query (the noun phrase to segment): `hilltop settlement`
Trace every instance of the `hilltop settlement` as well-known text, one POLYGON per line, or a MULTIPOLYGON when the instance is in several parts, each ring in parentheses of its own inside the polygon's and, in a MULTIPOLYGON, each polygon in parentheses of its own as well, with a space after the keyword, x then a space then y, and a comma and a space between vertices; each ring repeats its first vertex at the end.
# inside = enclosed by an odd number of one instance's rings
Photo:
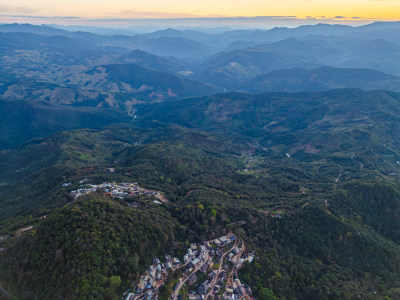
MULTIPOLYGON (((87 194, 96 192, 101 191, 105 194, 113 197, 117 197, 122 199, 130 197, 138 196, 143 195, 151 195, 158 199, 153 202, 156 204, 166 203, 168 202, 167 198, 160 193, 156 191, 146 189, 139 186, 136 182, 132 183, 124 183, 126 182, 118 183, 113 182, 111 183, 108 182, 97 185, 93 184, 87 184, 83 185, 78 189, 70 192, 71 197, 75 199, 87 194)), ((62 187, 67 187, 73 184, 71 183, 64 183, 62 187)), ((80 183, 84 183, 85 180, 81 180, 80 183)))
POLYGON ((124 295, 126 300, 134 300, 145 299, 147 300, 158 299, 160 289, 166 282, 170 275, 174 278, 172 283, 173 287, 173 291, 170 299, 175 300, 188 299, 192 300, 209 299, 227 299, 238 300, 244 298, 250 300, 252 293, 251 288, 241 282, 238 276, 237 271, 247 262, 251 263, 254 258, 254 254, 247 253, 243 240, 230 232, 228 235, 209 241, 191 244, 183 258, 183 262, 178 258, 166 254, 164 262, 157 258, 153 258, 153 263, 140 278, 138 283, 132 283, 132 288, 126 291, 124 295))
MULTIPOLYGON (((140 278, 138 282, 133 282, 132 287, 124 293, 125 300, 147 300, 158 299, 160 288, 168 283, 172 288, 171 300, 177 300, 188 299, 192 300, 209 299, 229 299, 233 300, 246 299, 250 300, 252 293, 251 288, 240 281, 237 273, 239 269, 243 267, 245 262, 252 263, 255 254, 248 253, 243 240, 232 233, 228 234, 213 240, 191 244, 183 257, 179 258, 166 254, 163 262, 158 258, 153 258, 153 263, 140 278)), ((143 195, 150 195, 157 199, 153 202, 157 204, 168 203, 167 199, 159 192, 142 188, 136 183, 123 183, 107 182, 98 185, 86 183, 86 179, 79 181, 80 188, 70 192, 70 196, 75 199, 91 193, 99 192, 122 199, 143 195)), ((63 184, 63 187, 73 186, 71 182, 63 184)))

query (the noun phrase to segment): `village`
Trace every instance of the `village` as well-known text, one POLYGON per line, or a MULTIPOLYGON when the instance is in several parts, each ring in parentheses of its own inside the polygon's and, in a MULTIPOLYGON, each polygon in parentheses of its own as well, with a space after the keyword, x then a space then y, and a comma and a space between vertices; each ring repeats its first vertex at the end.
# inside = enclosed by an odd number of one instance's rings
POLYGON ((125 292, 124 296, 126 300, 136 300, 143 299, 147 300, 158 299, 159 290, 165 283, 169 275, 177 271, 180 277, 173 282, 173 291, 170 299, 177 300, 187 299, 191 300, 210 299, 230 299, 234 300, 245 299, 250 300, 252 293, 251 288, 240 281, 237 273, 239 269, 243 267, 245 262, 251 263, 254 258, 254 254, 247 253, 243 240, 232 233, 213 240, 191 244, 183 258, 183 262, 178 258, 165 255, 165 259, 163 263, 157 258, 153 258, 153 263, 140 278, 137 285, 133 284, 131 289, 125 292))
MULTIPOLYGON (((85 180, 82 180, 78 183, 82 184, 80 189, 74 190, 70 192, 71 197, 75 199, 87 194, 96 192, 101 191, 105 194, 113 197, 117 197, 121 199, 137 196, 144 195, 151 195, 158 200, 152 201, 156 204, 168 203, 168 199, 159 192, 155 191, 146 189, 139 186, 136 182, 132 183, 124 183, 126 182, 118 183, 113 182, 108 184, 108 182, 97 185, 91 184, 84 184, 85 180)), ((62 187, 67 187, 73 184, 71 183, 64 183, 62 187)))

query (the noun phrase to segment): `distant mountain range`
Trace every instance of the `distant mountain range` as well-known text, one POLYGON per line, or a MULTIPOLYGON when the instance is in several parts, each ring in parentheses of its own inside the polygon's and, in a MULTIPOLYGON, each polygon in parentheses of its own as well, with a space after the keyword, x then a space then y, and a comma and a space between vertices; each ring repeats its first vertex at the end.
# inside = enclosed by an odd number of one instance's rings
MULTIPOLYGON (((125 84, 129 86, 128 91, 133 91, 137 93, 146 92, 150 98, 153 93, 158 94, 154 97, 161 99, 171 97, 184 97, 196 95, 203 95, 217 92, 219 89, 209 84, 199 82, 179 76, 164 72, 145 68, 135 64, 123 65, 124 64, 105 65, 104 68, 107 81, 98 84, 94 83, 96 87, 108 88, 109 84, 116 84, 119 89, 124 89, 123 85, 125 84)), ((96 69, 92 70, 86 73, 98 72, 101 68, 100 66, 96 69)), ((93 83, 89 83, 90 87, 93 83)))
POLYGON ((120 55, 115 61, 119 63, 132 63, 149 68, 165 72, 175 73, 184 71, 188 69, 188 67, 183 60, 180 60, 176 58, 159 56, 140 50, 133 50, 133 51, 120 55))
MULTIPOLYGON (((41 73, 41 78, 36 78, 21 76, 14 76, 3 73, 3 80, 0 84, 0 99, 9 100, 17 100, 22 99, 47 101, 58 104, 79 105, 124 108, 132 108, 132 105, 143 102, 160 101, 175 98, 211 94, 223 91, 221 88, 187 78, 177 72, 171 73, 148 68, 137 64, 126 63, 124 64, 113 64, 94 67, 81 66, 79 67, 69 66, 57 71, 49 69, 41 73)), ((161 60, 156 63, 148 60, 148 64, 160 69, 167 68, 169 60, 161 60)), ((152 58, 157 56, 148 55, 147 58, 152 58)))
POLYGON ((132 36, 122 35, 102 35, 78 31, 74 32, 46 26, 10 24, 0 25, 0 53, 6 59, 0 60, 0 101, 16 101, 20 100, 46 102, 56 105, 64 105, 82 109, 89 107, 120 109, 133 115, 138 106, 188 97, 202 96, 231 91, 242 91, 250 93, 260 93, 270 91, 290 92, 299 91, 323 91, 340 88, 359 88, 365 90, 399 90, 400 51, 398 21, 355 27, 340 25, 327 25, 301 26, 293 29, 277 28, 270 30, 237 30, 214 34, 188 30, 168 29, 152 33, 132 36))
MULTIPOLYGON (((37 81, 46 81, 59 84, 67 83, 54 78, 64 78, 66 67, 75 71, 115 64, 132 64, 154 70, 170 73, 175 76, 197 81, 197 84, 176 78, 175 82, 181 87, 169 86, 178 97, 196 95, 200 89, 204 89, 204 94, 220 91, 224 89, 232 91, 237 90, 260 92, 262 86, 245 88, 247 83, 254 84, 262 78, 255 78, 276 70, 293 69, 313 69, 325 66, 348 69, 369 69, 397 76, 400 76, 400 38, 398 22, 383 22, 355 27, 344 25, 332 25, 322 24, 289 28, 276 28, 269 30, 237 30, 214 34, 190 30, 167 29, 147 34, 140 34, 132 36, 122 35, 102 35, 78 31, 74 32, 48 26, 40 26, 12 24, 0 25, 0 53, 7 59, 0 62, 0 66, 5 72, 37 78, 37 81), (211 89, 203 83, 209 84, 220 89, 211 89)), ((328 72, 324 73, 324 81, 332 81, 324 87, 313 87, 317 89, 343 87, 368 88, 371 82, 349 77, 357 74, 350 71, 345 76, 349 79, 346 84, 334 83, 336 78, 328 79, 328 72)), ((371 86, 388 89, 397 89, 396 84, 382 83, 371 86)), ((168 98, 165 88, 161 91, 155 88, 154 92, 161 94, 164 98, 168 98)), ((135 85, 149 85, 148 82, 135 82, 135 85)), ((277 90, 271 83, 266 90, 277 90)), ((124 92, 120 85, 116 91, 124 92)), ((293 91, 297 88, 287 88, 293 91)))
POLYGON ((220 53, 209 58, 199 67, 198 76, 205 81, 211 82, 231 89, 235 87, 238 83, 250 80, 257 76, 272 70, 291 68, 305 68, 309 69, 324 65, 329 65, 342 68, 367 68, 374 69, 391 74, 400 75, 400 46, 394 43, 379 39, 367 41, 362 40, 348 41, 327 41, 323 39, 313 39, 304 40, 290 39, 283 40, 269 44, 261 45, 220 53))
POLYGON ((349 88, 356 87, 365 90, 387 90, 400 91, 400 77, 386 74, 381 72, 369 69, 336 68, 325 66, 309 70, 297 68, 284 70, 276 70, 258 76, 254 79, 244 83, 241 87, 244 91, 255 93, 260 93, 266 91, 286 91, 290 92, 301 91, 320 91, 341 88, 349 88))

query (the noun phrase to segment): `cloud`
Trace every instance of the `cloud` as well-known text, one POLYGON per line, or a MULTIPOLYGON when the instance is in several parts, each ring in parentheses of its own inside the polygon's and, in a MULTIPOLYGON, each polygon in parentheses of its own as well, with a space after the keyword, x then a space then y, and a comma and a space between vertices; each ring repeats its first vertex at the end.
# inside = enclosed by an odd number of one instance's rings
POLYGON ((303 17, 289 16, 269 16, 247 17, 222 17, 214 16, 202 17, 179 13, 162 13, 155 15, 159 18, 154 18, 154 11, 150 16, 149 12, 125 11, 116 12, 104 18, 88 18, 69 16, 42 16, 34 14, 30 15, 11 14, 9 9, 5 14, 0 5, 0 23, 21 23, 44 24, 74 25, 79 26, 97 26, 113 28, 144 27, 156 27, 160 29, 171 27, 181 28, 202 27, 207 28, 228 27, 233 29, 248 28, 252 28, 269 29, 275 27, 296 27, 302 25, 310 25, 319 23, 334 24, 363 25, 378 20, 359 17, 358 16, 345 18, 342 16, 331 17, 327 16, 318 17, 312 16, 303 17))
POLYGON ((23 14, 21 15, 28 14, 33 14, 37 11, 33 9, 26 7, 18 7, 12 6, 0 5, 0 12, 3 14, 23 14))
POLYGON ((198 15, 188 13, 176 12, 163 12, 151 11, 129 10, 123 10, 121 11, 117 11, 109 14, 107 15, 113 18, 122 18, 143 19, 141 18, 148 19, 157 19, 178 18, 196 18, 200 16, 198 15))
POLYGON ((69 16, 55 16, 50 18, 58 19, 62 19, 77 20, 82 19, 81 17, 69 16))
POLYGON ((9 18, 11 18, 23 20, 36 20, 34 19, 43 20, 82 20, 82 18, 80 17, 76 17, 68 16, 64 17, 60 16, 50 16, 52 17, 46 16, 26 15, 22 15, 4 14, 0 14, 0 17, 9 18))

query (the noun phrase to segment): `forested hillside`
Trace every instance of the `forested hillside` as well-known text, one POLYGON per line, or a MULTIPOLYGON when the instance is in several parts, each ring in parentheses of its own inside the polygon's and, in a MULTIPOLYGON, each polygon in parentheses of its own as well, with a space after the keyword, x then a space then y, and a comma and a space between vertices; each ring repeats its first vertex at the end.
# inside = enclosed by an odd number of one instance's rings
POLYGON ((327 93, 305 94, 264 94, 256 96, 241 94, 227 94, 204 98, 188 99, 139 109, 139 118, 130 126, 112 126, 104 130, 80 130, 62 133, 26 144, 17 151, 3 153, 2 182, 10 187, 1 196, 3 220, 1 234, 8 237, 2 242, 2 284, 12 294, 36 298, 66 295, 73 298, 114 298, 141 273, 153 256, 173 249, 178 252, 189 242, 217 237, 232 230, 243 238, 251 251, 256 252, 256 262, 240 271, 243 278, 261 299, 269 299, 270 291, 283 298, 297 297, 305 299, 327 297, 331 299, 356 298, 372 299, 385 296, 396 297, 399 280, 398 258, 400 254, 398 223, 399 196, 396 127, 387 126, 386 119, 396 120, 397 94, 385 93, 366 93, 355 90, 337 90, 327 93), (164 193, 171 203, 156 206, 144 198, 138 199, 140 207, 130 208, 127 202, 98 194, 74 200, 68 194, 84 178, 93 183, 137 181, 141 185, 164 193), (358 111, 340 110, 350 101, 359 101, 358 111), (299 115, 307 116, 301 124, 296 121, 299 115), (67 181, 73 182, 71 187, 61 187, 67 181), (105 171, 109 167, 116 168, 112 174, 105 171), (36 164, 26 164, 34 156, 36 164), (50 272, 54 279, 44 281, 50 272), (10 194, 19 201, 10 202, 10 194), (22 233, 21 228, 34 227, 22 233), (380 132, 378 140, 373 132, 380 132))
POLYGON ((263 300, 400 299, 400 139, 399 22, 384 22, 360 26, 322 24, 290 28, 225 30, 210 28, 206 31, 167 29, 141 34, 109 28, 107 32, 120 34, 98 34, 104 29, 85 27, 89 32, 62 29, 58 27, 11 24, 0 25, 0 250, 0 299, 129 299, 131 291, 144 298, 138 283, 149 273, 149 266, 163 268, 169 275, 152 299, 170 299, 175 286, 184 300, 194 293, 248 300, 248 295, 263 300), (201 266, 185 260, 185 250, 200 247, 198 257, 206 264, 212 252, 210 272, 198 274, 197 282, 190 285, 181 280, 201 266), (201 285, 222 270, 233 272, 216 285, 216 280, 200 293, 201 285), (160 266, 166 255, 186 263, 185 269, 160 266), (235 250, 241 263, 231 261, 235 250), (222 237, 231 242, 232 250, 222 241, 222 237))

